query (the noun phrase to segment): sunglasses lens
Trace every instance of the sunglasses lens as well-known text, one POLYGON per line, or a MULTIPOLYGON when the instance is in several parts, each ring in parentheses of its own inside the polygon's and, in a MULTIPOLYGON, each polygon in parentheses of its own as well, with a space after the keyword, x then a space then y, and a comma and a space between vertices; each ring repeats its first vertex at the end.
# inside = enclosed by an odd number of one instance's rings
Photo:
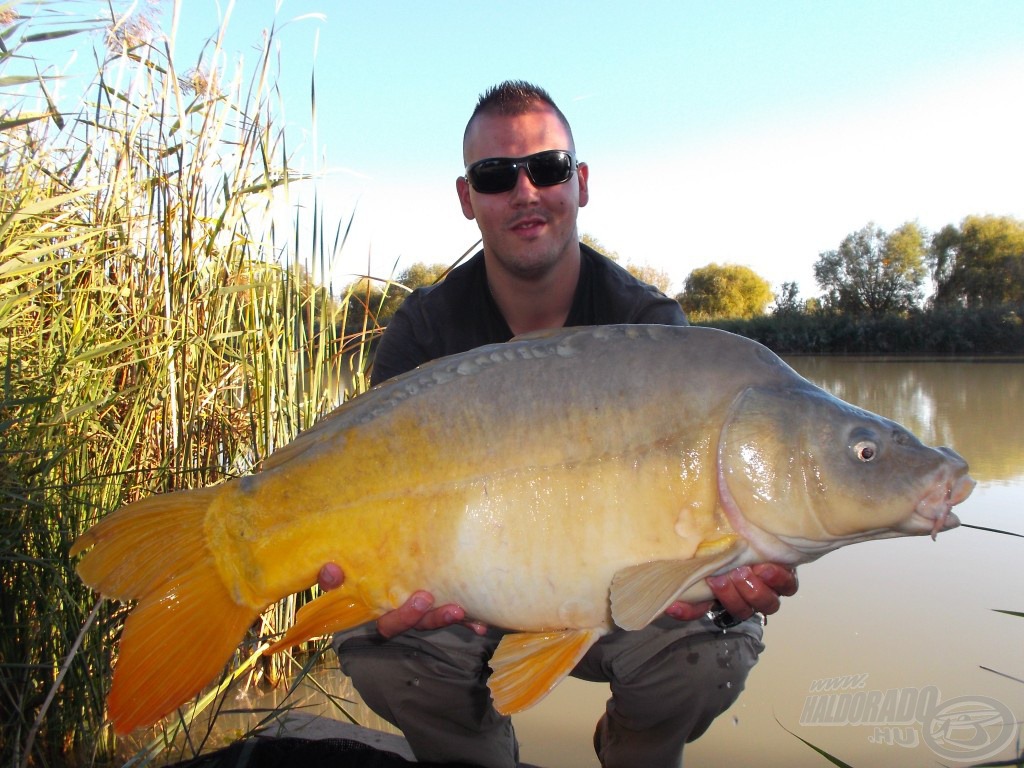
POLYGON ((566 182, 571 177, 573 164, 571 155, 564 151, 548 151, 531 156, 527 161, 529 175, 534 184, 541 186, 552 186, 566 182))
POLYGON ((508 191, 516 185, 518 170, 513 160, 504 158, 495 158, 476 163, 468 169, 467 177, 473 188, 478 192, 487 194, 508 191))
POLYGON ((505 192, 514 188, 518 179, 519 168, 524 166, 532 183, 538 186, 552 186, 566 182, 572 175, 574 163, 571 153, 561 150, 548 150, 523 158, 493 158, 480 161, 467 168, 467 178, 472 187, 478 192, 488 194, 505 192))

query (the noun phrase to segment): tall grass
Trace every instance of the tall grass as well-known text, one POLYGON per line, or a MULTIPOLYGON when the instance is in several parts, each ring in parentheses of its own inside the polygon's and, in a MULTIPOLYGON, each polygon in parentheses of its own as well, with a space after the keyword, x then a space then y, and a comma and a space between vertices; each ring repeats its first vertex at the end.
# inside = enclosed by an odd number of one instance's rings
MULTIPOLYGON (((95 76, 78 104, 58 110, 48 80, 11 73, 50 38, 94 40, 95 20, 58 16, 64 26, 37 29, 57 4, 43 2, 0 10, 0 42, 0 342, 4 350, 0 401, 0 760, 9 765, 101 764, 117 747, 104 721, 104 702, 125 608, 101 601, 79 581, 67 553, 72 540, 99 517, 142 495, 210 484, 257 467, 262 459, 340 401, 347 389, 360 387, 364 346, 375 330, 371 322, 349 338, 344 335, 350 296, 336 297, 313 281, 328 274, 344 243, 344 231, 325 232, 323 210, 295 220, 282 233, 268 216, 299 180, 289 170, 285 133, 276 126, 271 32, 252 77, 228 77, 214 66, 220 53, 214 40, 207 60, 182 72, 161 45, 149 41, 145 17, 107 22, 95 76)), ((264 615, 266 629, 279 628, 295 605, 281 605, 264 615)))

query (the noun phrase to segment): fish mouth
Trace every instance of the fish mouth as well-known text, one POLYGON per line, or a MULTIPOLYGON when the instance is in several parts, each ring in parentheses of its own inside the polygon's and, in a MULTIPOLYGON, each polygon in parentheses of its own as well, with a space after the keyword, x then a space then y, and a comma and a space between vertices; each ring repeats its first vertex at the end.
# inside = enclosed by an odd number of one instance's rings
POLYGON ((954 475, 948 470, 933 484, 931 488, 916 504, 911 520, 913 527, 922 533, 929 532, 934 541, 939 532, 952 529, 960 525, 960 521, 951 508, 967 499, 977 484, 967 473, 966 468, 954 475))

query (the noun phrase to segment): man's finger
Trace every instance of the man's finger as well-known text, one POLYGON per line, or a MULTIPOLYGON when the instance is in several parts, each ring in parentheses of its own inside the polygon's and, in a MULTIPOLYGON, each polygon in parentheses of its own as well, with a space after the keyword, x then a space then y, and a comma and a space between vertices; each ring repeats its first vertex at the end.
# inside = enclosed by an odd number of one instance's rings
POLYGON ((798 578, 795 569, 772 563, 763 563, 753 565, 753 571, 767 586, 771 588, 780 596, 792 596, 798 591, 798 578))
POLYGON ((321 590, 326 591, 340 587, 344 581, 344 574, 340 566, 334 563, 326 563, 320 570, 318 574, 318 585, 321 590))
POLYGON ((417 626, 432 607, 433 603, 433 597, 429 592, 419 591, 414 593, 405 603, 398 608, 383 615, 379 618, 377 624, 379 633, 386 638, 393 637, 417 626))

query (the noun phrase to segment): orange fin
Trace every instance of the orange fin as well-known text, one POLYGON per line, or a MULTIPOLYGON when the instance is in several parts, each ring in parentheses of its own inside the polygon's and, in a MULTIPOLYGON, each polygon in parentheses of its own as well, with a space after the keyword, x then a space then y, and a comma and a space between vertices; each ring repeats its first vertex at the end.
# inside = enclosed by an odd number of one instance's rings
POLYGON ((217 488, 157 495, 127 506, 107 516, 77 539, 71 550, 72 556, 89 549, 76 568, 83 581, 108 597, 139 601, 126 621, 119 646, 108 707, 116 733, 123 734, 156 721, 191 698, 219 674, 258 615, 259 609, 236 603, 222 580, 206 543, 204 520, 217 488))
POLYGON ((516 633, 505 635, 489 662, 493 672, 488 681, 495 707, 501 714, 511 714, 527 709, 540 701, 575 667, 589 649, 605 632, 598 629, 529 633, 516 633))
POLYGON ((693 558, 685 560, 658 560, 622 569, 615 574, 610 591, 612 616, 616 625, 627 630, 640 630, 663 613, 672 603, 705 577, 723 569, 737 558, 745 548, 740 537, 729 537, 711 544, 702 544, 693 558))
POLYGON ((208 559, 204 521, 209 504, 217 494, 217 487, 169 493, 150 497, 125 506, 106 516, 81 535, 73 544, 69 553, 72 557, 91 548, 75 568, 83 582, 100 592, 106 597, 124 600, 141 599, 176 574, 187 572, 199 562, 208 559))
POLYGON ((304 605, 297 613, 295 622, 280 639, 266 649, 265 654, 273 654, 312 638, 357 626, 372 620, 381 615, 381 611, 373 609, 360 600, 347 593, 342 588, 325 594, 304 605))
POLYGON ((154 595, 140 601, 126 620, 120 643, 108 704, 109 714, 117 733, 126 734, 139 727, 151 724, 192 698, 219 675, 244 637, 246 630, 258 618, 258 611, 234 602, 216 573, 205 573, 200 569, 193 569, 192 573, 171 583, 165 594, 154 595))

